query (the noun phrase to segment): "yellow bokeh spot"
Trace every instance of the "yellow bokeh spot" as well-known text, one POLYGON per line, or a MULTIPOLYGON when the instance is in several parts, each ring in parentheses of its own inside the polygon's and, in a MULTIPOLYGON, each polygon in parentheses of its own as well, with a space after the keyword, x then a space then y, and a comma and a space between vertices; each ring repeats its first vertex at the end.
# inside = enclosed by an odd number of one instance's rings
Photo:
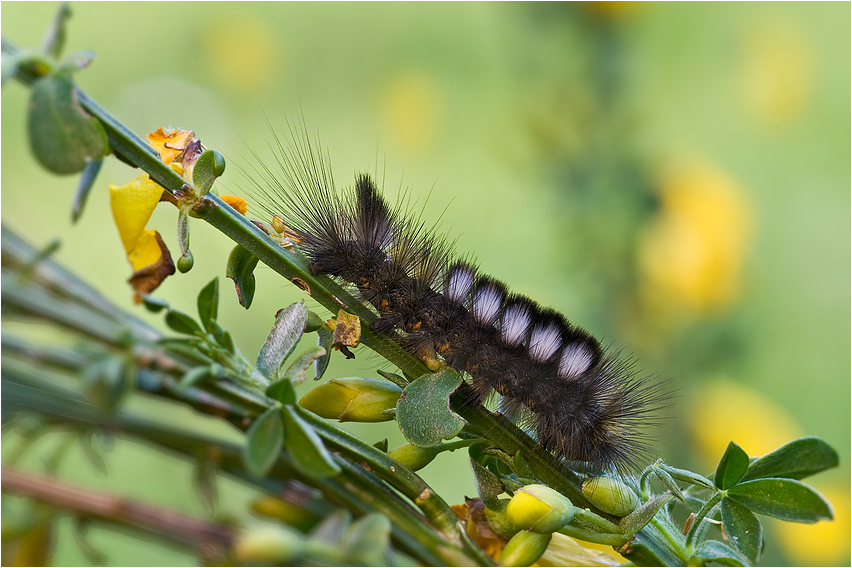
POLYGON ((144 229, 163 193, 163 188, 149 178, 148 174, 142 174, 121 187, 110 183, 110 198, 112 213, 120 235, 125 251, 128 255, 137 248, 137 244, 143 234, 144 229))
POLYGON ((742 384, 722 379, 707 383, 693 398, 690 405, 689 427, 693 438, 697 443, 699 455, 707 471, 714 469, 730 441, 734 441, 751 457, 762 456, 801 436, 797 424, 784 408, 760 392, 742 384))
POLYGON ((643 292, 646 299, 652 306, 696 313, 710 312, 727 306, 735 300, 738 294, 742 265, 749 246, 752 229, 752 214, 748 203, 740 188, 723 174, 708 166, 699 164, 678 168, 662 178, 660 193, 662 207, 660 213, 647 227, 639 242, 639 257, 643 280, 643 292))
POLYGON ((247 211, 247 203, 245 199, 239 196, 223 195, 219 196, 223 201, 227 203, 242 215, 245 215, 247 211))
POLYGON ((272 78, 281 75, 282 69, 274 32, 267 23, 255 17, 242 14, 232 14, 214 21, 204 33, 202 45, 217 75, 225 80, 223 84, 241 92, 253 92, 265 89, 271 82, 272 78))
POLYGON ((759 121, 770 126, 780 125, 797 117, 812 98, 813 57, 808 43, 795 23, 786 21, 768 21, 745 27, 742 72, 743 100, 750 114, 759 121))
POLYGON ((140 236, 133 250, 128 252, 128 258, 135 272, 152 265, 159 261, 162 256, 162 251, 157 240, 155 230, 144 230, 140 236))
POLYGON ((816 487, 820 492, 832 505, 835 517, 833 521, 823 521, 813 524, 806 524, 781 522, 777 524, 781 546, 796 566, 835 566, 848 565, 850 556, 850 531, 852 527, 850 523, 850 491, 848 486, 835 485, 825 488, 816 487))
POLYGON ((393 79, 385 90, 382 107, 385 119, 398 142, 411 152, 417 153, 429 149, 440 129, 443 119, 443 98, 439 88, 434 79, 424 74, 416 73, 407 73, 393 79))

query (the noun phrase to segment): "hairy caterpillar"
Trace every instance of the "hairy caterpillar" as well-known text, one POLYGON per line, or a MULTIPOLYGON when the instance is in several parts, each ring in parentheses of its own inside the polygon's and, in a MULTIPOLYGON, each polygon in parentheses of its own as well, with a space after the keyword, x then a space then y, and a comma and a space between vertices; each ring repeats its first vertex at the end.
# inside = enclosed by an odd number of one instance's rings
POLYGON ((279 141, 275 149, 278 173, 261 163, 255 171, 259 179, 246 172, 256 191, 257 203, 271 216, 279 214, 316 272, 326 273, 353 287, 360 297, 374 307, 379 316, 373 331, 390 335, 406 349, 419 356, 438 353, 449 366, 468 375, 476 404, 496 394, 500 397, 499 410, 521 426, 533 431, 538 443, 557 456, 604 470, 635 467, 647 446, 639 429, 666 399, 659 382, 634 376, 630 362, 604 349, 598 340, 553 309, 543 307, 528 297, 511 293, 505 284, 480 272, 471 260, 457 255, 451 242, 412 212, 402 199, 392 206, 382 197, 373 178, 365 173, 357 174, 354 187, 336 190, 328 159, 314 149, 303 125, 300 130, 291 129, 291 145, 286 149, 279 141))

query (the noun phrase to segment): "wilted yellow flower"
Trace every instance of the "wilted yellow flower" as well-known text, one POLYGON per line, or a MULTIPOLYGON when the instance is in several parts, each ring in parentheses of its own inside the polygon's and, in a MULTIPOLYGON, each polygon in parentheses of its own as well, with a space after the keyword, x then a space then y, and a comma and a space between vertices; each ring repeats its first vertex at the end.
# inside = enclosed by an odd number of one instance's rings
POLYGON ((153 132, 149 133, 146 137, 148 141, 158 152, 163 162, 169 164, 178 158, 184 151, 189 143, 195 139, 194 132, 186 130, 167 130, 163 127, 160 127, 153 132))
POLYGON ((245 215, 247 211, 247 204, 245 199, 239 196, 221 195, 220 198, 227 203, 242 215, 245 215))
POLYGON ((134 271, 130 281, 135 293, 134 299, 138 301, 138 294, 151 292, 168 276, 175 273, 175 268, 168 250, 157 231, 144 229, 163 192, 163 188, 151 180, 146 173, 121 186, 110 184, 110 198, 112 213, 126 253, 134 271))
POLYGON ((715 467, 730 441, 734 441, 752 457, 761 456, 773 451, 801 435, 795 422, 783 408, 760 392, 747 386, 727 380, 716 380, 706 383, 692 400, 690 406, 689 428, 698 445, 699 454, 704 460, 705 467, 709 470, 715 467))
POLYGON ((692 165, 674 170, 663 178, 660 191, 662 206, 660 213, 647 228, 639 243, 639 258, 645 298, 652 306, 696 313, 708 312, 725 307, 735 300, 738 293, 743 262, 750 243, 752 224, 752 216, 748 202, 741 189, 722 173, 706 165, 692 165))

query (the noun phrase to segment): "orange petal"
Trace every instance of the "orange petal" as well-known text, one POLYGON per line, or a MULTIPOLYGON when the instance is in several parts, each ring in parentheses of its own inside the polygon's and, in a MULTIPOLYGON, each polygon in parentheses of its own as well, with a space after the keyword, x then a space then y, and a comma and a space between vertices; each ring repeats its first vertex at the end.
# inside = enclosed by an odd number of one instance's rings
POLYGON ((245 215, 247 211, 247 203, 245 199, 239 196, 223 195, 219 196, 223 201, 227 203, 242 215, 245 215))
POLYGON ((164 163, 169 164, 182 154, 187 145, 195 139, 194 131, 184 130, 171 130, 167 132, 163 127, 159 127, 157 130, 147 135, 148 141, 158 152, 164 163))

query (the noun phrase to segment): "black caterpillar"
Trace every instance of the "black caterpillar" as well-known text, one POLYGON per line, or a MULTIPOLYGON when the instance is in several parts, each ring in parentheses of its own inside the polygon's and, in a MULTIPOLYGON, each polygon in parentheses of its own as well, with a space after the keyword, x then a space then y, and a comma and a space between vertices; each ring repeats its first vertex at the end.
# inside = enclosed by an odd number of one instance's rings
POLYGON ((449 366, 470 376, 475 402, 482 402, 495 393, 501 394, 499 409, 519 425, 534 431, 538 442, 555 455, 603 469, 634 468, 647 449, 639 429, 666 399, 660 384, 648 378, 636 378, 629 362, 605 351, 598 340, 553 309, 542 307, 530 298, 510 292, 504 283, 481 273, 471 261, 457 257, 450 242, 401 203, 391 207, 381 195, 371 175, 358 173, 354 187, 336 191, 328 159, 315 152, 303 127, 299 133, 291 131, 293 142, 288 149, 278 143, 275 154, 284 183, 263 163, 255 170, 265 184, 248 174, 257 191, 256 200, 269 215, 280 215, 292 236, 312 264, 312 269, 335 277, 354 287, 360 297, 373 306, 380 316, 372 329, 393 336, 405 349, 419 356, 437 352, 449 366))

